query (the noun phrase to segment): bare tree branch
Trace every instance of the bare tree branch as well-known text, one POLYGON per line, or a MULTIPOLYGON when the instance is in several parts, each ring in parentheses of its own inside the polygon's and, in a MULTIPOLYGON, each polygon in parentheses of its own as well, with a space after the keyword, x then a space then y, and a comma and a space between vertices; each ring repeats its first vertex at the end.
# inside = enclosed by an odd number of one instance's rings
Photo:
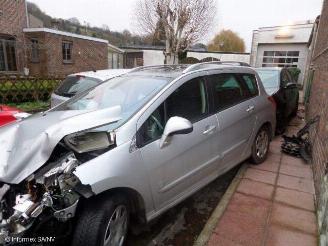
POLYGON ((207 33, 213 22, 216 12, 216 0, 139 0, 136 10, 136 14, 139 30, 146 34, 154 34, 159 26, 163 28, 162 32, 165 33, 166 51, 165 53, 168 59, 168 63, 178 63, 178 54, 188 49, 193 44, 200 40, 207 33), (161 26, 157 24, 161 22, 161 26))

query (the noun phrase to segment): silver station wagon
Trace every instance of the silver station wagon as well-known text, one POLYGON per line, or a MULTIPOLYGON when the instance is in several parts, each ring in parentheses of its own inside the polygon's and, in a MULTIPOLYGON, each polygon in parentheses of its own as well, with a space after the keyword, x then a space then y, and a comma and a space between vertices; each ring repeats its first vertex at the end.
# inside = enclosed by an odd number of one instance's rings
POLYGON ((23 120, 0 128, 0 189, 1 211, 0 241, 8 236, 47 235, 45 229, 50 228, 51 236, 62 235, 73 227, 72 245, 122 245, 126 237, 128 228, 154 219, 192 194, 243 161, 249 159, 256 164, 263 162, 267 156, 270 142, 275 129, 275 103, 266 93, 256 72, 251 67, 204 63, 189 66, 185 65, 142 67, 103 83, 46 112, 31 116, 23 120))

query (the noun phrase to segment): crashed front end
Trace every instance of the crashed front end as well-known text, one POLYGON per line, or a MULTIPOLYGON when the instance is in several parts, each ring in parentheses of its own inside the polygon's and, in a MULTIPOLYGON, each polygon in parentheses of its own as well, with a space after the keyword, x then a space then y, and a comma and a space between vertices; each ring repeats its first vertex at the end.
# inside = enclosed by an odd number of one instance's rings
MULTIPOLYGON (((1 201, 0 206, 0 243, 4 243, 6 238, 11 237, 21 237, 25 232, 31 228, 34 223, 41 214, 53 215, 59 222, 65 222, 74 217, 78 202, 81 196, 88 196, 85 191, 82 195, 80 190, 82 185, 72 172, 79 163, 73 153, 62 157, 59 166, 53 168, 42 175, 37 177, 32 177, 24 181, 18 185, 13 185, 3 184, 0 190, 0 197, 1 201)), ((93 195, 90 190, 88 195, 93 195)))
MULTIPOLYGON (((76 213, 80 200, 86 199, 94 195, 89 184, 82 184, 78 177, 74 173, 77 167, 111 149, 115 147, 115 133, 87 128, 88 122, 74 126, 69 129, 65 126, 65 121, 64 119, 56 129, 66 128, 60 131, 53 131, 52 124, 41 129, 37 136, 47 134, 47 138, 41 137, 44 141, 39 143, 39 151, 41 154, 32 156, 43 156, 43 158, 26 158, 17 162, 14 166, 6 165, 1 165, 1 171, 6 174, 1 176, 0 189, 0 244, 5 244, 7 238, 19 238, 24 236, 37 235, 40 230, 44 229, 44 225, 50 221, 63 224, 71 223, 76 213), (60 139, 60 141, 49 143, 49 138, 54 139, 60 139), (46 152, 51 154, 48 156, 43 154, 46 152), (15 170, 17 175, 11 176, 15 170), (53 136, 49 135, 52 131, 53 136)), ((21 142, 21 146, 11 148, 9 152, 14 155, 20 152, 19 147, 26 151, 21 142)), ((93 127, 104 125, 105 120, 98 121, 95 120, 93 127)), ((12 126, 24 131, 27 126, 22 125, 12 126)), ((80 122, 88 115, 75 118, 75 121, 80 122)), ((112 117, 111 123, 117 121, 118 117, 112 117)), ((11 155, 7 155, 9 160, 12 160, 11 155)), ((70 117, 69 125, 71 126, 72 121, 70 117)), ((36 146, 30 146, 33 151, 36 146)), ((31 157, 30 152, 25 155, 31 157)), ((61 228, 60 225, 55 228, 61 228)), ((16 133, 17 136, 21 135, 16 133)))

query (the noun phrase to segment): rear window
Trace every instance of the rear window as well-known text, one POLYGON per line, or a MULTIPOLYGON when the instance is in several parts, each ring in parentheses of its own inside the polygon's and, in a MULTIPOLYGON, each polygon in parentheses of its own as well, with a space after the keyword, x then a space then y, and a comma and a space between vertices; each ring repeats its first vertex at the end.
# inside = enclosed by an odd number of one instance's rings
POLYGON ((100 79, 82 76, 68 76, 61 84, 57 89, 55 92, 58 95, 66 97, 71 97, 77 94, 87 90, 97 85, 102 82, 100 79))
POLYGON ((258 73, 259 77, 260 77, 263 84, 265 88, 265 89, 272 88, 279 88, 279 71, 277 70, 256 70, 258 73))

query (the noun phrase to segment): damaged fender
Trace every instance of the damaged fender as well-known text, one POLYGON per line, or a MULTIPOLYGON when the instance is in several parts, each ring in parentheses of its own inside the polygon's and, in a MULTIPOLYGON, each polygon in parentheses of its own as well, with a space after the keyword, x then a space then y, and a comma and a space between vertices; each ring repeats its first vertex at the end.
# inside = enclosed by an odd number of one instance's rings
POLYGON ((32 116, 24 120, 6 126, 0 129, 0 181, 13 184, 18 184, 32 174, 46 163, 56 146, 66 135, 98 127, 106 125, 117 121, 121 119, 121 106, 116 106, 91 112, 78 110, 66 111, 56 111, 43 113, 32 116))

